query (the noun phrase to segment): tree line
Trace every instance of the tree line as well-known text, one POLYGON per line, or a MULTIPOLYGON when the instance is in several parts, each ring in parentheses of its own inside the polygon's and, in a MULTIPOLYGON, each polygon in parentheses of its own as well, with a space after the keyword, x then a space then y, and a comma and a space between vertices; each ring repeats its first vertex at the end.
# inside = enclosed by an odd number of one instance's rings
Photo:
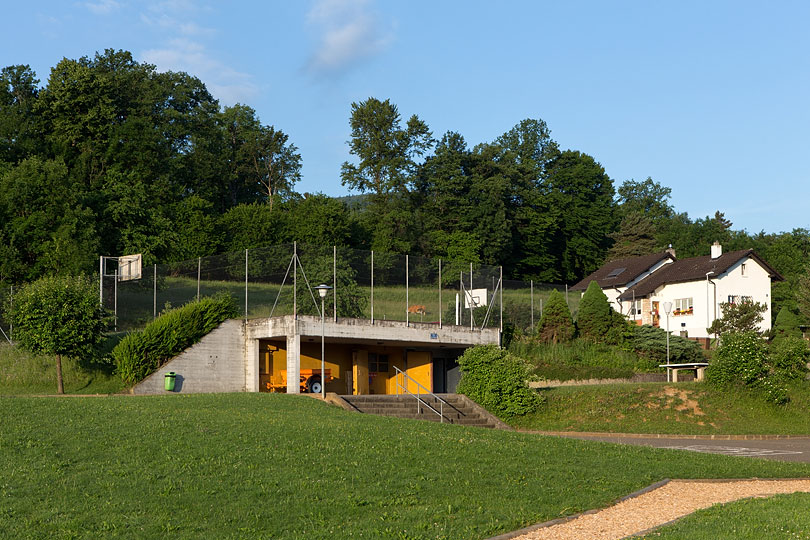
POLYGON ((651 180, 626 180, 617 187, 597 160, 583 151, 560 148, 543 119, 525 119, 491 141, 472 145, 454 131, 434 136, 427 123, 415 114, 404 120, 393 102, 372 97, 350 105, 347 161, 335 173, 355 196, 344 198, 297 192, 303 157, 283 130, 263 123, 249 105, 220 106, 201 80, 182 72, 158 72, 152 64, 136 62, 128 51, 106 50, 91 57, 60 60, 43 85, 28 65, 8 66, 0 71, 0 284, 22 283, 47 275, 93 272, 100 255, 144 254, 145 263, 169 262, 295 240, 306 242, 502 265, 508 278, 559 283, 575 283, 610 258, 649 253, 673 244, 680 258, 705 254, 716 239, 728 250, 753 247, 788 280, 774 287, 774 303, 799 308, 795 293, 806 279, 805 265, 810 253, 810 233, 805 228, 773 235, 735 230, 722 213, 693 220, 670 205, 671 189, 651 180))

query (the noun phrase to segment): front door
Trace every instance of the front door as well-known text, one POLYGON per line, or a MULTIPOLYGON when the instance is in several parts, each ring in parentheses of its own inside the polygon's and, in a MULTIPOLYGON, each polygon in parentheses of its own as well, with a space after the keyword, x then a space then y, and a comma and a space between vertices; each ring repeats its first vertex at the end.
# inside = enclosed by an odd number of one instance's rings
POLYGON ((389 354, 368 353, 368 365, 369 385, 370 393, 375 394, 386 394, 387 390, 389 375, 389 354))
POLYGON ((652 322, 653 326, 658 327, 660 322, 659 307, 659 301, 652 301, 652 322))

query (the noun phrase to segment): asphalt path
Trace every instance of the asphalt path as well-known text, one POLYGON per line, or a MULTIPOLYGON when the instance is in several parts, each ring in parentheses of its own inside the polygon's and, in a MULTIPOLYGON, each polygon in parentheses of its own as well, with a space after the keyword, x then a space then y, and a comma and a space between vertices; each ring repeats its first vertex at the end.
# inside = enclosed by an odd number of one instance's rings
POLYGON ((781 461, 802 462, 810 463, 810 437, 735 440, 717 439, 704 439, 669 437, 647 437, 598 434, 562 434, 558 433, 554 435, 587 440, 594 440, 613 443, 649 446, 658 448, 688 450, 696 452, 720 454, 745 457, 762 458, 781 461))

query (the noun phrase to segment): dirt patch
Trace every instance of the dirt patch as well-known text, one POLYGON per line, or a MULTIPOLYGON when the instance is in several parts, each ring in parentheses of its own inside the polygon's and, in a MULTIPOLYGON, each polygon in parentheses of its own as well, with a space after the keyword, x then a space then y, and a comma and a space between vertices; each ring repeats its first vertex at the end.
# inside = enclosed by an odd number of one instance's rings
MULTIPOLYGON (((705 414, 700 408, 697 400, 692 397, 692 392, 670 386, 666 386, 660 392, 649 394, 650 398, 659 398, 664 400, 665 407, 674 409, 676 411, 698 416, 704 416, 705 414)), ((647 407, 654 408, 658 408, 658 405, 650 403, 647 407)))

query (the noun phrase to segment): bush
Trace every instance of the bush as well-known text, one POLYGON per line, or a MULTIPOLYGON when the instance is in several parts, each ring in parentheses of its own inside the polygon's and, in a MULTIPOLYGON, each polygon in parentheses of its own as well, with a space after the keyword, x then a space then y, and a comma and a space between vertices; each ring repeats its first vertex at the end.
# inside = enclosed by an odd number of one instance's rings
POLYGON ((575 333, 575 329, 569 308, 563 296, 558 291, 553 290, 550 295, 543 310, 542 316, 537 328, 537 339, 542 342, 547 343, 565 343, 571 341, 575 333))
POLYGON ((604 343, 614 320, 611 314, 612 309, 609 304, 606 296, 599 286, 595 281, 591 281, 581 300, 576 323, 577 329, 581 338, 594 343, 604 343))
MULTIPOLYGON (((666 330, 648 325, 641 325, 631 329, 632 338, 630 340, 629 346, 639 355, 648 358, 658 364, 665 363, 667 359, 666 354, 666 330)), ((703 353, 700 346, 697 342, 675 335, 670 335, 670 361, 674 363, 704 362, 703 353)))
POLYGON ((801 332, 799 328, 799 321, 796 315, 786 306, 781 308, 776 317, 774 327, 772 331, 773 337, 773 342, 775 343, 785 338, 793 337, 801 339, 801 332))
POLYGON ((709 383, 718 386, 729 386, 736 385, 753 386, 767 374, 766 361, 766 345, 756 332, 725 333, 706 372, 706 378, 709 383))
POLYGON ((236 317, 238 313, 230 295, 225 294, 214 298, 205 298, 176 309, 171 310, 160 316, 142 330, 128 335, 116 346, 112 353, 119 375, 126 384, 133 384, 139 382, 159 368, 165 362, 197 342, 228 318, 236 317))
POLYGON ((780 375, 787 379, 803 379, 807 372, 807 363, 810 356, 810 350, 806 341, 800 337, 788 336, 776 340, 771 344, 768 362, 772 372, 780 375))
POLYGON ((568 370, 555 370, 554 367, 563 367, 578 368, 572 372, 578 371, 590 378, 629 378, 636 372, 658 372, 658 362, 619 347, 600 344, 594 344, 581 340, 575 340, 568 344, 542 344, 515 342, 510 346, 510 352, 526 360, 535 366, 535 372, 539 374, 557 371, 563 373, 568 370))
POLYGON ((541 402, 539 394, 527 386, 528 366, 520 359, 493 345, 469 348, 458 360, 462 376, 457 388, 457 392, 466 395, 494 414, 504 419, 527 414, 537 409, 541 402))

